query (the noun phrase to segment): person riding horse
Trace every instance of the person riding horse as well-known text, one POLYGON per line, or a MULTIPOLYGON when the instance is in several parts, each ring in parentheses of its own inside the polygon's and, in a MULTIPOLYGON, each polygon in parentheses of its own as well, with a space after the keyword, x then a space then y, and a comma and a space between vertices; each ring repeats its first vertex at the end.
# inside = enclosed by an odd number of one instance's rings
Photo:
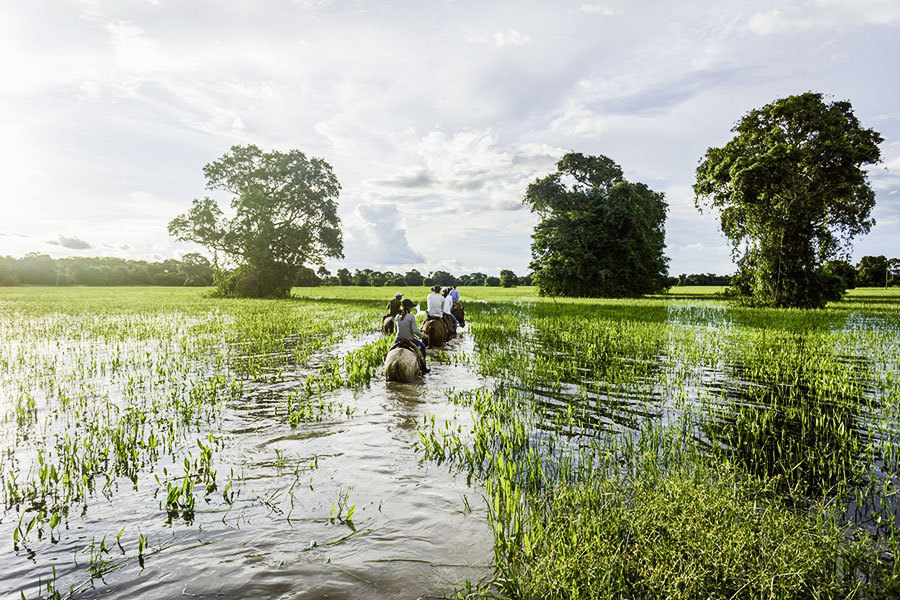
POLYGON ((452 298, 450 295, 450 287, 445 287, 441 293, 444 298, 442 306, 443 314, 447 316, 452 320, 454 333, 458 330, 459 323, 456 317, 452 314, 453 302, 452 298))
POLYGON ((427 356, 425 344, 420 339, 423 334, 418 328, 415 316, 410 312, 415 305, 410 299, 402 300, 400 312, 395 319, 396 335, 394 342, 392 344, 391 349, 404 344, 404 342, 410 342, 416 345, 421 351, 421 356, 419 359, 420 368, 423 373, 427 373, 431 371, 427 366, 425 357, 427 356))
POLYGON ((449 296, 452 300, 451 314, 455 317, 459 326, 465 327, 465 317, 463 308, 459 301, 460 297, 456 286, 455 285, 450 288, 449 296))
POLYGON ((444 299, 440 292, 441 289, 439 285, 435 285, 431 288, 433 293, 428 294, 426 301, 427 305, 426 311, 427 313, 426 320, 441 319, 443 315, 443 307, 444 299))
POLYGON ((395 317, 401 310, 402 303, 402 299, 403 293, 398 291, 395 295, 395 297, 391 300, 387 306, 388 312, 382 319, 383 320, 389 317, 395 317))

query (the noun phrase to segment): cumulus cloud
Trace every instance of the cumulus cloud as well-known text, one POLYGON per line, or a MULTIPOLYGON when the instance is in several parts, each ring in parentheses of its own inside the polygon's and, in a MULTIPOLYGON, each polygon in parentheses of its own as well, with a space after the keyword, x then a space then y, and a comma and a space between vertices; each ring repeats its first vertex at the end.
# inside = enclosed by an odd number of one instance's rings
POLYGON ((887 25, 900 19, 900 4, 894 0, 814 0, 784 8, 753 14, 748 23, 749 30, 762 35, 802 30, 843 28, 850 26, 875 25, 887 25))
POLYGON ((416 264, 425 262, 424 257, 410 247, 404 228, 400 224, 400 214, 396 204, 378 204, 371 203, 358 205, 356 211, 363 224, 358 233, 362 236, 362 244, 358 246, 364 249, 367 260, 372 264, 390 266, 416 264))
POLYGON ((70 236, 59 235, 57 240, 51 240, 47 242, 48 244, 61 246, 62 247, 75 250, 81 250, 90 249, 94 247, 93 245, 75 236, 68 237, 70 236))

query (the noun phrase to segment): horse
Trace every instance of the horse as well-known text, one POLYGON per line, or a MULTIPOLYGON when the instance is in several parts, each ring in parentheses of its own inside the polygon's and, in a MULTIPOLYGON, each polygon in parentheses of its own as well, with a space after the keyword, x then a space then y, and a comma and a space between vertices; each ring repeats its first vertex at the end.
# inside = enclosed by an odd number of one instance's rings
POLYGON ((426 372, 425 357, 421 348, 411 340, 400 339, 394 342, 384 360, 384 374, 387 381, 413 382, 418 372, 426 372))
POLYGON ((384 365, 384 373, 386 381, 394 381, 410 383, 415 382, 420 372, 420 367, 418 359, 414 352, 404 347, 395 347, 389 351, 385 358, 384 365))
POLYGON ((395 324, 393 316, 388 315, 383 318, 382 325, 382 332, 385 334, 389 334, 394 333, 395 329, 395 324))
POLYGON ((441 347, 449 337, 449 329, 442 319, 427 319, 422 328, 423 336, 427 347, 432 348, 441 347))
POLYGON ((460 303, 454 302, 452 306, 451 313, 457 320, 460 327, 465 327, 465 315, 464 310, 460 303))
POLYGON ((445 327, 446 335, 445 341, 452 339, 457 336, 455 329, 453 321, 451 315, 444 313, 441 320, 445 327))

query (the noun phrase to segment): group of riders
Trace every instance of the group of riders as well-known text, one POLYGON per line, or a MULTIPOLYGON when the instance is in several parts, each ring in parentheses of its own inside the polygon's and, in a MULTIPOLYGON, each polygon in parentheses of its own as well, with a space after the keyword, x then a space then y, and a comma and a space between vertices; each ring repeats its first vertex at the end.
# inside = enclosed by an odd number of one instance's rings
MULTIPOLYGON (((431 372, 426 363, 426 350, 429 345, 438 346, 443 342, 430 340, 428 335, 419 329, 415 316, 412 311, 417 305, 409 299, 404 299, 402 292, 397 292, 388 305, 388 312, 383 318, 384 329, 388 334, 392 330, 397 334, 390 348, 404 347, 414 352, 417 356, 422 373, 431 372)), ((426 299, 426 317, 422 330, 427 329, 429 321, 438 321, 440 327, 444 328, 445 334, 440 340, 452 338, 460 326, 465 326, 463 314, 459 299, 459 293, 455 286, 441 288, 441 285, 434 285, 426 299)))

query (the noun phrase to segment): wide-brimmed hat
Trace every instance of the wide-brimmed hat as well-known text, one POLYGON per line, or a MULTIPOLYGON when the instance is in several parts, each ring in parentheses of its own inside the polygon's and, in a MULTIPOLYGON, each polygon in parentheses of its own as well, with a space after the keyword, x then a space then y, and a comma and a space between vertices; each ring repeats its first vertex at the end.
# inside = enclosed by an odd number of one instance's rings
POLYGON ((438 286, 437 284, 432 286, 431 290, 435 292, 440 292, 441 288, 439 284, 438 286))
POLYGON ((404 307, 409 310, 410 310, 416 305, 409 299, 404 299, 401 304, 404 307))
POLYGON ((396 291, 395 297, 402 297, 403 295, 403 293, 399 291, 397 293, 396 291))

